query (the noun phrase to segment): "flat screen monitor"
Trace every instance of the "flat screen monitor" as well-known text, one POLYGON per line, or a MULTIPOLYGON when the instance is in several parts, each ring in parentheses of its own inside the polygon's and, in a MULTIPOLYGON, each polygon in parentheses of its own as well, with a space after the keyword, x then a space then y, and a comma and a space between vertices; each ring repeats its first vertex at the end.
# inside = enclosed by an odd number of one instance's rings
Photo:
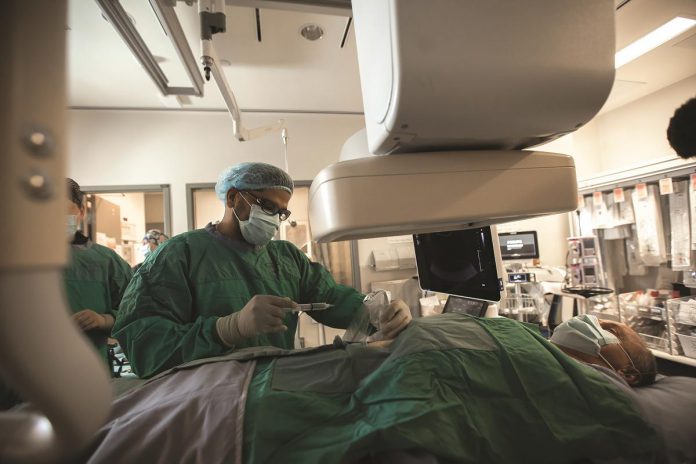
POLYGON ((422 289, 469 298, 491 301, 500 301, 503 281, 499 277, 496 264, 497 242, 494 242, 490 226, 463 230, 413 235, 419 280, 422 289))
POLYGON ((470 315, 479 317, 483 317, 485 314, 489 303, 486 301, 477 300, 450 295, 443 309, 443 313, 457 313, 470 315))
POLYGON ((498 234, 500 244, 501 256, 502 260, 521 260, 539 258, 539 250, 536 231, 526 231, 520 232, 502 233, 498 234))

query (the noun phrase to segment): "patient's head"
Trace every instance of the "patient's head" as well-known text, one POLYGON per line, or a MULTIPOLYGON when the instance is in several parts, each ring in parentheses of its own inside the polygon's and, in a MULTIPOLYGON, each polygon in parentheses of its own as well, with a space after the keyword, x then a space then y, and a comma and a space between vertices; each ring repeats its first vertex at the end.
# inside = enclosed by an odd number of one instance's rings
POLYGON ((554 332, 551 341, 572 357, 581 361, 610 368, 618 373, 630 386, 641 386, 653 383, 656 376, 656 365, 655 358, 637 333, 625 324, 606 320, 599 321, 595 316, 583 315, 571 319, 558 326, 554 332))
POLYGON ((622 343, 602 347, 601 354, 612 364, 612 368, 624 377, 630 385, 635 386, 647 385, 654 382, 657 372, 656 359, 643 340, 635 331, 625 324, 607 320, 600 320, 602 328, 614 334, 622 343), (626 354, 630 359, 626 360, 626 354))

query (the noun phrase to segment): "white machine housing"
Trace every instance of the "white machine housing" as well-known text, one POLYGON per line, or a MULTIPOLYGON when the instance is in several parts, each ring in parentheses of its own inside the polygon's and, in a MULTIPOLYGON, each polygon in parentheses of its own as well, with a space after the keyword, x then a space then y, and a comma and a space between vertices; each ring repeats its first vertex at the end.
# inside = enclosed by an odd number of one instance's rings
POLYGON ((570 211, 577 207, 577 189, 573 159, 568 156, 520 150, 573 131, 591 119, 606 101, 614 79, 614 1, 560 2, 556 0, 428 0, 352 0, 366 125, 367 151, 355 154, 365 139, 360 133, 349 139, 341 155, 342 161, 319 172, 310 189, 310 218, 314 239, 328 241, 453 230, 570 211))
POLYGON ((604 103, 612 87, 614 76, 614 2, 610 0, 577 1, 539 0, 510 1, 496 0, 352 0, 365 117, 370 153, 377 154, 454 149, 519 149, 536 145, 574 131, 592 118, 604 103))
POLYGON ((551 153, 527 151, 503 151, 492 153, 485 151, 457 151, 375 156, 336 163, 322 170, 313 181, 309 195, 310 222, 314 239, 323 242, 405 234, 445 231, 476 227, 575 209, 577 205, 577 191, 574 162, 570 156, 551 153))
POLYGON ((68 256, 65 215, 67 206, 65 172, 68 133, 66 53, 67 0, 37 1, 14 0, 3 2, 0 18, 0 99, 4 111, 0 119, 0 171, 2 175, 0 212, 4 221, 0 234, 0 381, 32 405, 0 412, 0 463, 19 463, 73 462, 78 451, 89 444, 109 415, 111 391, 106 365, 71 318, 65 299, 64 269, 68 256), (28 30, 41 32, 27 35, 28 30))

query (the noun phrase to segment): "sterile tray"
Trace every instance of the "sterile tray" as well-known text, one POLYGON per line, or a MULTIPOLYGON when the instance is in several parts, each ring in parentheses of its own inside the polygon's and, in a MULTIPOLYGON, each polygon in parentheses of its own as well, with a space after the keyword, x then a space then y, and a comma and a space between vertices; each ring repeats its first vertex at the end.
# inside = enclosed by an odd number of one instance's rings
POLYGON ((613 295, 600 295, 588 299, 588 313, 594 315, 599 319, 603 319, 621 322, 621 310, 617 296, 612 294, 613 295))
POLYGON ((687 301, 681 300, 670 300, 670 308, 674 315, 674 322, 685 325, 696 326, 696 303, 690 302, 691 298, 687 301))
POLYGON ((693 335, 696 330, 696 297, 692 296, 686 296, 679 298, 671 299, 667 301, 666 306, 669 318, 669 328, 671 333, 672 351, 672 355, 682 355, 692 358, 696 358, 696 336, 693 335))
POLYGON ((665 308, 638 305, 637 303, 624 303, 622 306, 622 310, 624 311, 626 316, 634 316, 660 321, 666 321, 666 312, 665 308))
POLYGON ((676 333, 682 350, 685 356, 692 358, 696 358, 696 336, 692 336, 683 334, 676 333))
POLYGON ((646 334, 642 333, 638 333, 641 338, 645 341, 649 348, 651 348, 669 353, 670 351, 669 340, 666 338, 653 336, 646 334))

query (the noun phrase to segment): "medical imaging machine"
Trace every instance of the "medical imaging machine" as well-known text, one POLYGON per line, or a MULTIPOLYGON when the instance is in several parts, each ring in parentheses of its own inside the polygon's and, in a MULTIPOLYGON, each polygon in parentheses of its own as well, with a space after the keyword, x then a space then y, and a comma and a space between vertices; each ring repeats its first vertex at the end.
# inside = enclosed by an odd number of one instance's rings
MULTIPOLYGON (((322 242, 406 234, 424 234, 473 228, 576 209, 577 193, 574 162, 570 156, 524 149, 572 132, 590 120, 607 99, 614 77, 614 1, 562 2, 555 0, 496 1, 454 0, 352 0, 366 126, 361 149, 348 159, 326 167, 315 178, 310 189, 310 219, 314 238, 322 242)), ((61 292, 61 274, 68 253, 63 231, 65 162, 67 154, 65 54, 67 1, 11 0, 3 3, 0 21, 2 123, 0 127, 2 216, 5 224, 0 233, 0 375, 35 405, 31 411, 0 413, 0 462, 46 462, 67 459, 84 446, 108 416, 111 394, 107 373, 69 320, 61 292), (56 343, 63 348, 57 352, 50 348, 56 343)), ((191 71, 192 85, 189 96, 202 91, 201 73, 209 72, 220 87, 227 85, 215 61, 213 36, 225 28, 225 1, 200 0, 203 66, 191 71)), ((243 141, 259 134, 244 128, 229 85, 223 92, 234 122, 231 135, 243 141)), ((174 41, 181 38, 176 29, 175 1, 151 0, 174 41)), ((292 8, 330 5, 336 1, 254 1, 254 5, 292 8)), ((191 49, 179 40, 182 60, 191 64, 191 49)), ((164 87, 162 93, 181 91, 164 87)), ((260 132, 281 130, 279 125, 260 132)))

